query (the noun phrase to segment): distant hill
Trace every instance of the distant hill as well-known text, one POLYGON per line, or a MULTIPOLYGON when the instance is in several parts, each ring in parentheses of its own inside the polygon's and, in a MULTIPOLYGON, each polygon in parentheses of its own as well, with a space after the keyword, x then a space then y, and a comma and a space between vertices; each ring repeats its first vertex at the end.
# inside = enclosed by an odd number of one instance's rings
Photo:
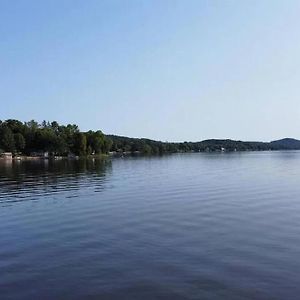
POLYGON ((275 149, 279 149, 296 150, 300 150, 300 140, 295 139, 291 138, 284 138, 284 139, 273 141, 269 144, 275 149))
POLYGON ((300 150, 300 140, 288 138, 270 142, 240 141, 225 139, 212 139, 195 142, 188 142, 170 143, 152 140, 144 138, 131 138, 123 136, 107 135, 107 136, 112 142, 112 151, 119 151, 134 152, 136 151, 144 153, 185 152, 202 152, 207 151, 211 152, 226 151, 257 151, 280 150, 300 150))

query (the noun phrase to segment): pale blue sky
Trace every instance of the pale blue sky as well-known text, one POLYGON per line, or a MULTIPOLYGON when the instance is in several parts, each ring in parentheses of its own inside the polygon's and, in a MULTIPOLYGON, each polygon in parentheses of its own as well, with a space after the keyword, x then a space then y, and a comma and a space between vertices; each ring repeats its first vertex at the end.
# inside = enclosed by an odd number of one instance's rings
POLYGON ((210 138, 229 138, 247 140, 271 140, 285 136, 300 138, 300 1, 252 0, 221 1, 163 0, 137 0, 103 1, 99 0, 63 1, 0 0, 0 119, 14 118, 22 120, 56 120, 62 123, 77 123, 82 130, 100 129, 107 133, 172 141, 190 140, 195 141, 210 138))

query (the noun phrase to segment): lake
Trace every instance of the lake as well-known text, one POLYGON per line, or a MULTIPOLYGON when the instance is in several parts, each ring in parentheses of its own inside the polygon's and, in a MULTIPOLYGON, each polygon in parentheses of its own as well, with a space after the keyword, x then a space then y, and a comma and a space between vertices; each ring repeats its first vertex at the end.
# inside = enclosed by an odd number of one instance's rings
POLYGON ((267 299, 299 299, 300 290, 300 151, 281 152, 205 153, 177 154, 159 157, 132 157, 101 160, 0 162, 0 299, 102 299, 150 300, 163 299, 267 299))

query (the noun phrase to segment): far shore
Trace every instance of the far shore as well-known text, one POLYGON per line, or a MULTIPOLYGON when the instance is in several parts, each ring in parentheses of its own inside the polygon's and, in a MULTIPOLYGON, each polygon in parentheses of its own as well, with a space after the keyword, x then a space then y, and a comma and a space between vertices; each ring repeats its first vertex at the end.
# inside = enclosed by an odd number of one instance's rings
MULTIPOLYGON (((65 160, 69 160, 96 159, 102 159, 110 157, 121 157, 141 155, 151 156, 162 155, 160 154, 145 154, 138 151, 133 152, 125 151, 123 152, 110 152, 107 154, 96 154, 77 156, 73 155, 67 156, 50 156, 46 157, 42 156, 18 155, 14 155, 9 157, 0 157, 0 161, 8 162, 13 161, 42 161, 65 160)), ((274 152, 279 151, 290 151, 295 149, 284 149, 252 150, 247 150, 240 151, 228 151, 224 150, 214 151, 180 151, 172 153, 165 153, 163 154, 194 153, 224 153, 245 152, 266 152, 270 151, 274 152)))
POLYGON ((85 158, 104 158, 109 156, 111 155, 105 154, 98 154, 96 155, 78 156, 74 156, 70 157, 66 156, 51 156, 49 157, 35 156, 17 155, 10 158, 4 157, 0 157, 0 161, 16 161, 35 160, 77 160, 85 158))

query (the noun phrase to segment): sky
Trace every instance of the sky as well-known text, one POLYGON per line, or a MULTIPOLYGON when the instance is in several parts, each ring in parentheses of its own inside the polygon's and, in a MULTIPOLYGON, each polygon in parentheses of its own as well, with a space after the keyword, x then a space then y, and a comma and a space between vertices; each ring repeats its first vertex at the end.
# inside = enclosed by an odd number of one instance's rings
POLYGON ((62 124, 77 123, 82 130, 99 129, 108 134, 115 134, 133 137, 145 137, 165 141, 197 141, 210 138, 227 138, 245 140, 268 141, 284 137, 300 138, 300 1, 286 0, 219 0, 118 0, 47 0, 0 0, 0 119, 38 120, 55 120, 62 124))

